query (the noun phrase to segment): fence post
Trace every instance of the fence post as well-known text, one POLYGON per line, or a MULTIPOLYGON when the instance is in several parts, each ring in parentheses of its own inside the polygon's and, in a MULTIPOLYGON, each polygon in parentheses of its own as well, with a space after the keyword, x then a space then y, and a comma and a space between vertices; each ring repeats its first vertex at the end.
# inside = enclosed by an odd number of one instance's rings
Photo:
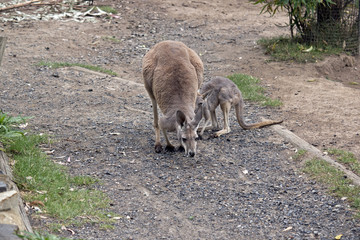
POLYGON ((0 36, 0 67, 1 65, 2 59, 4 52, 7 38, 2 36, 0 36))

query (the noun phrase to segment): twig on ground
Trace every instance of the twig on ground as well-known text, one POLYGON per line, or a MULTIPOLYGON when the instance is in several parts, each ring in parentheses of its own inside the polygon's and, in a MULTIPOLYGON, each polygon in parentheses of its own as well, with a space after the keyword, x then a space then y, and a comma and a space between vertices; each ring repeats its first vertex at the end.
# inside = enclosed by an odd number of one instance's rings
POLYGON ((24 2, 1 8, 0 7, 0 12, 3 11, 9 10, 26 6, 33 5, 54 5, 58 3, 59 1, 60 0, 55 0, 48 2, 44 2, 41 0, 32 0, 30 1, 24 2))

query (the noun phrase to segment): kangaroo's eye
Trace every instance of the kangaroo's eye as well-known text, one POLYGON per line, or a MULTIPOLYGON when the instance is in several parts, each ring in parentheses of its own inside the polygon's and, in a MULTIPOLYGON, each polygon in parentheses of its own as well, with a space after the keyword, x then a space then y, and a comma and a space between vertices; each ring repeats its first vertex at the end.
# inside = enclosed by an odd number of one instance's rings
POLYGON ((186 138, 182 138, 182 141, 185 142, 188 140, 186 138))

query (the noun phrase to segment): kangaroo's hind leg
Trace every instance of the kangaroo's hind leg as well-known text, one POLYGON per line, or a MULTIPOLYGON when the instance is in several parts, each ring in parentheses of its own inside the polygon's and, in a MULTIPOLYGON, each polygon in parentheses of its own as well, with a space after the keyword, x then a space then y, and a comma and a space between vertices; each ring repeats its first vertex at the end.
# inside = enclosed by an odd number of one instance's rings
POLYGON ((200 130, 199 138, 202 138, 203 134, 205 130, 211 129, 210 124, 209 126, 211 119, 211 115, 209 109, 207 105, 207 103, 204 103, 202 107, 203 114, 202 112, 202 114, 205 121, 204 125, 200 130))
POLYGON ((220 106, 223 112, 224 120, 224 124, 223 129, 219 131, 214 134, 215 137, 219 137, 224 134, 229 133, 231 130, 229 126, 229 114, 231 107, 231 103, 229 102, 224 102, 220 104, 220 106))

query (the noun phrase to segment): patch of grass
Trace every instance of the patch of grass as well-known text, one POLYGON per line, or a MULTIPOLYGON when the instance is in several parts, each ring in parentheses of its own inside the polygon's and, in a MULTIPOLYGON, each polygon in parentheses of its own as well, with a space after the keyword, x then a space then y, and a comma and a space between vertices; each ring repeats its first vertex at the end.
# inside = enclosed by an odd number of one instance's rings
POLYGON ((117 14, 118 13, 117 10, 110 6, 99 6, 99 10, 100 9, 105 12, 113 14, 117 14))
POLYGON ((354 154, 353 153, 342 150, 336 149, 328 149, 327 152, 332 155, 337 157, 337 161, 344 164, 348 167, 349 167, 351 171, 360 176, 360 164, 358 160, 356 159, 354 154))
POLYGON ((317 180, 328 185, 330 192, 334 195, 341 198, 345 197, 349 201, 351 205, 357 212, 356 217, 360 217, 360 187, 353 185, 352 181, 344 177, 344 173, 332 166, 327 162, 323 160, 316 159, 312 159, 305 163, 304 172, 310 175, 317 180))
POLYGON ((295 160, 298 160, 304 156, 307 152, 307 151, 303 149, 299 149, 292 158, 295 160))
POLYGON ((265 48, 265 53, 271 55, 275 61, 293 61, 301 63, 314 62, 318 60, 322 60, 325 56, 330 55, 342 53, 344 49, 333 47, 329 45, 324 44, 315 46, 315 45, 302 44, 299 38, 292 39, 289 37, 277 37, 275 38, 264 38, 260 39, 257 43, 261 46, 265 48))
POLYGON ((281 101, 276 99, 272 99, 264 95, 265 89, 259 85, 260 81, 259 79, 245 74, 234 74, 227 77, 234 82, 238 87, 242 93, 244 99, 252 101, 259 102, 264 106, 277 107, 282 105, 281 101))
POLYGON ((67 172, 65 167, 55 163, 48 159, 46 154, 42 152, 37 146, 40 144, 47 143, 48 139, 46 136, 32 135, 26 135, 26 136, 14 138, 10 141, 4 144, 7 151, 13 154, 12 158, 15 162, 13 169, 15 180, 20 189, 26 192, 23 197, 27 201, 40 201, 44 206, 44 211, 57 219, 65 221, 69 221, 73 223, 82 221, 78 216, 96 216, 100 219, 106 220, 106 214, 102 212, 109 204, 109 199, 101 192, 89 188, 90 185, 98 181, 87 176, 81 176, 71 177, 67 172))
POLYGON ((48 233, 42 233, 36 232, 32 233, 28 232, 23 232, 25 233, 20 233, 16 235, 22 239, 31 240, 70 240, 69 238, 59 237, 55 235, 48 233))
POLYGON ((105 37, 102 37, 103 39, 116 43, 118 43, 122 41, 114 36, 103 36, 105 37))
MULTIPOLYGON (((23 194, 24 200, 30 202, 36 202, 41 211, 39 214, 45 214, 55 218, 62 224, 73 224, 80 225, 86 222, 91 222, 100 224, 111 224, 114 220, 108 217, 107 209, 111 200, 102 192, 94 189, 93 184, 99 181, 88 176, 77 176, 73 177, 69 175, 65 166, 58 164, 47 158, 47 155, 40 150, 39 145, 45 144, 49 144, 49 137, 45 135, 25 134, 24 133, 16 136, 1 135, 0 140, 4 147, 4 149, 11 157, 14 163, 12 167, 13 168, 14 180, 23 194)), ((8 126, 9 131, 13 131, 12 126, 8 126)))
POLYGON ((50 62, 42 61, 38 63, 37 66, 44 66, 55 69, 57 68, 70 67, 76 66, 80 67, 94 71, 103 73, 108 74, 112 76, 116 76, 118 75, 117 73, 112 71, 112 70, 105 69, 99 66, 95 66, 86 64, 76 63, 58 62, 50 62))

